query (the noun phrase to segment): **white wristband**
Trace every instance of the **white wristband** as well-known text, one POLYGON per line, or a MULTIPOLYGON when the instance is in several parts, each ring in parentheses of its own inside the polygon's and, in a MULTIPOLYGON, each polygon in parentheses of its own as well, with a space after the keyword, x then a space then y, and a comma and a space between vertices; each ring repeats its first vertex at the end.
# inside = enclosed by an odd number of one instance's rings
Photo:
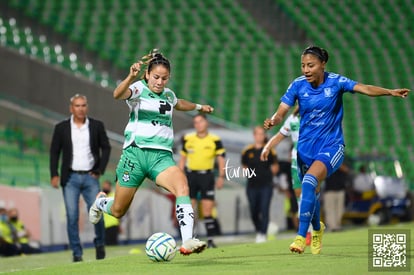
POLYGON ((195 110, 200 111, 202 109, 202 105, 198 104, 196 104, 195 110))

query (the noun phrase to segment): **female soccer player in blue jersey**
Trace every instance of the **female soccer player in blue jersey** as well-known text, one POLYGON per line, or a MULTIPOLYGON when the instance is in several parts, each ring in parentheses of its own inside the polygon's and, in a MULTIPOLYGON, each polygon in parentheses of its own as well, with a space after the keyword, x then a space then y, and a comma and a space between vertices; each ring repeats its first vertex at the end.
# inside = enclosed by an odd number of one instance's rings
POLYGON ((321 242, 325 226, 320 220, 320 208, 319 195, 320 183, 340 166, 344 157, 344 142, 341 123, 343 116, 343 108, 342 95, 346 92, 356 92, 370 96, 383 96, 387 95, 405 98, 409 94, 409 89, 390 89, 369 85, 362 84, 335 73, 325 72, 325 67, 328 60, 328 54, 326 50, 316 46, 310 46, 303 51, 301 58, 301 68, 303 76, 296 78, 290 85, 281 99, 281 103, 273 116, 264 121, 264 128, 268 129, 281 123, 284 119, 290 107, 294 106, 298 100, 301 119, 298 145, 297 150, 298 171, 302 184, 302 201, 300 207, 300 211, 298 234, 294 241, 290 246, 290 251, 297 253, 303 253, 305 248, 305 236, 310 223, 313 227, 311 250, 312 254, 319 254, 321 249, 321 242))
POLYGON ((137 62, 131 65, 128 76, 120 83, 113 93, 114 99, 125 100, 130 109, 129 120, 124 133, 125 138, 122 155, 116 170, 117 179, 115 198, 107 198, 105 193, 100 193, 89 212, 89 220, 95 224, 100 220, 103 212, 118 218, 122 217, 128 209, 136 192, 144 180, 148 178, 174 194, 176 198, 176 214, 181 233, 182 241, 180 252, 185 255, 201 252, 206 246, 205 242, 193 238, 194 213, 189 196, 189 189, 186 176, 180 168, 176 165, 172 155, 173 137, 172 115, 174 110, 185 111, 197 110, 206 113, 211 113, 214 109, 208 105, 195 104, 186 100, 177 98, 174 92, 166 87, 170 77, 170 62, 160 52, 154 51, 137 62), (146 69, 141 80, 136 81, 143 65, 147 65, 146 69))

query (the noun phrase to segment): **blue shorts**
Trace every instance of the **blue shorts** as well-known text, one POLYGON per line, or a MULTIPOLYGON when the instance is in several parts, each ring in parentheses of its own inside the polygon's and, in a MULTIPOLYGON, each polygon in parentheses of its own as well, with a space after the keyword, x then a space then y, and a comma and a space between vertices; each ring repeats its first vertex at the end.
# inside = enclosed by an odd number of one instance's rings
POLYGON ((327 169, 327 177, 333 174, 341 165, 344 159, 344 145, 340 144, 339 145, 335 145, 331 147, 322 148, 316 156, 312 158, 305 157, 298 152, 297 158, 298 168, 298 174, 301 181, 302 181, 304 176, 313 162, 317 160, 323 162, 327 169))

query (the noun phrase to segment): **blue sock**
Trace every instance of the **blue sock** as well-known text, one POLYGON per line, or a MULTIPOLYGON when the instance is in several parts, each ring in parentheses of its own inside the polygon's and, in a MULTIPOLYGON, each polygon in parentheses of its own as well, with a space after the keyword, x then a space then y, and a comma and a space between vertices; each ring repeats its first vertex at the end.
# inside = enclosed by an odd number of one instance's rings
POLYGON ((320 199, 320 193, 319 193, 317 194, 316 195, 315 204, 313 216, 311 221, 313 229, 313 230, 318 231, 320 230, 320 202, 319 197, 320 199))
POLYGON ((299 226, 298 231, 298 235, 303 236, 301 237, 306 237, 307 232, 314 213, 316 197, 315 190, 318 184, 318 182, 315 176, 308 174, 303 177, 302 186, 302 198, 300 206, 299 226))

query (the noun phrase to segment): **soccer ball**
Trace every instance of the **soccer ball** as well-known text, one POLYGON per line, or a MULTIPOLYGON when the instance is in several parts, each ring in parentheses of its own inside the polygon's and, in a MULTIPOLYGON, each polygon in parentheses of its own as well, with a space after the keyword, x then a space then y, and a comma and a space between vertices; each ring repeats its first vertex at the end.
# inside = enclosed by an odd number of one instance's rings
POLYGON ((167 261, 171 261, 175 257, 176 253, 176 242, 172 236, 166 233, 158 232, 150 236, 146 242, 145 251, 147 255, 152 261, 156 262, 167 261))

